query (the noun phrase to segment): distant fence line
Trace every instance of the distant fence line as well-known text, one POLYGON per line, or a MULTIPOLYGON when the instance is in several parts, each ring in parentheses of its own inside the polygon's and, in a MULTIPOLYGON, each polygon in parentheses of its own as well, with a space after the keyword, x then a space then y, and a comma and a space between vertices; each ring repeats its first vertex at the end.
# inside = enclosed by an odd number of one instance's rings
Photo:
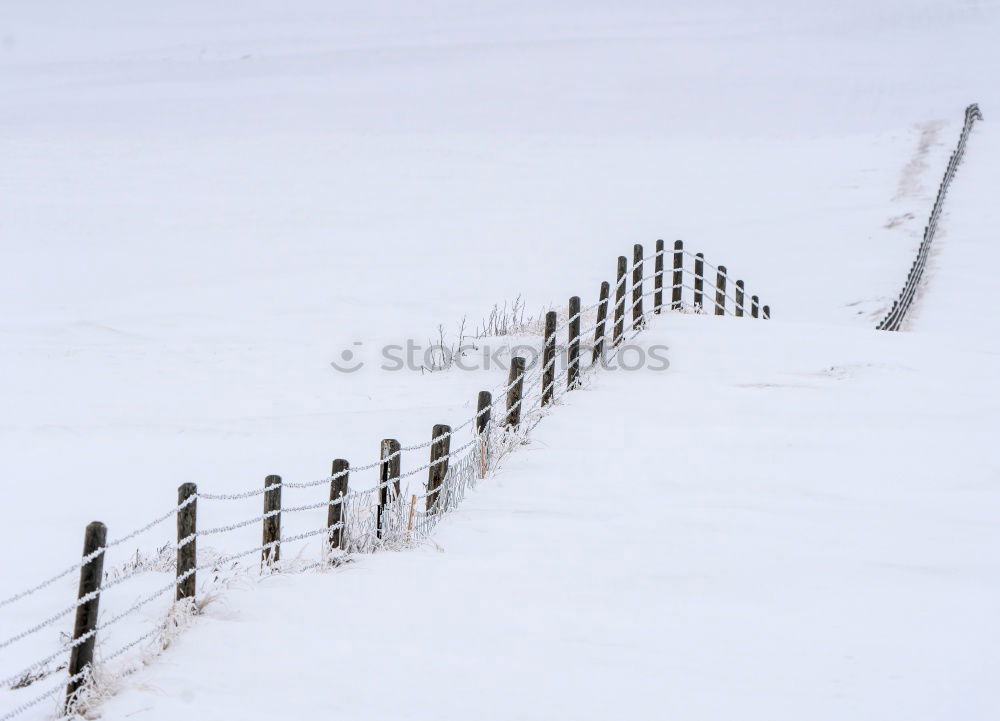
POLYGON ((904 321, 913 301, 925 268, 931 246, 935 236, 944 201, 959 164, 964 154, 967 141, 975 121, 984 119, 977 104, 970 104, 965 111, 965 118, 957 146, 950 158, 943 178, 939 186, 928 223, 925 227, 922 240, 905 282, 897 298, 890 309, 876 327, 880 330, 898 331, 904 321))
POLYGON ((558 323, 556 311, 546 313, 542 363, 529 367, 523 357, 512 358, 506 383, 477 395, 476 413, 457 426, 434 425, 430 440, 405 447, 393 438, 381 441, 379 459, 354 467, 345 459, 333 460, 331 475, 314 481, 290 482, 269 474, 261 487, 228 494, 202 493, 193 482, 180 485, 177 505, 132 532, 108 542, 106 525, 97 521, 86 526, 83 558, 64 570, 0 602, 0 609, 30 598, 43 589, 80 571, 77 601, 0 642, 0 651, 75 614, 73 634, 52 651, 0 680, 0 686, 15 689, 19 705, 0 716, 0 721, 8 721, 37 704, 65 693, 60 707, 63 719, 72 716, 85 700, 95 661, 97 635, 157 599, 172 594, 174 601, 165 621, 101 658, 104 663, 168 631, 177 608, 194 609, 198 575, 258 555, 261 572, 282 570, 281 545, 313 537, 322 538, 319 564, 337 564, 346 555, 402 547, 429 534, 444 514, 459 505, 469 488, 496 469, 500 459, 519 445, 557 399, 576 389, 646 326, 651 316, 674 311, 768 319, 771 311, 755 294, 748 297, 742 279, 731 284, 726 266, 708 264, 702 253, 691 254, 680 240, 668 251, 660 240, 653 255, 646 257, 642 245, 634 245, 630 269, 627 256, 617 258, 616 283, 602 282, 597 302, 582 309, 578 295, 569 299, 565 321, 558 323), (100 595, 151 570, 139 563, 109 578, 104 569, 105 553, 165 524, 176 518, 176 542, 158 549, 175 577, 108 619, 99 618, 100 595), (262 496, 262 513, 225 525, 198 530, 198 503, 249 499, 262 496), (236 553, 200 561, 196 541, 254 525, 261 526, 261 543, 236 553), (282 535, 283 515, 316 511, 317 527, 302 534, 282 535), (329 489, 311 504, 282 506, 282 489, 329 489), (374 488, 350 490, 349 477, 367 471, 379 474, 374 488), (403 452, 427 451, 429 461, 410 469, 400 467, 403 452), (67 674, 42 694, 34 695, 27 688, 65 669, 67 674), (564 369, 555 367, 558 334, 565 333, 568 361, 564 369), (421 493, 411 493, 402 480, 426 473, 421 493), (588 328, 580 329, 583 317, 594 320, 588 328), (53 669, 49 666, 68 656, 68 662, 53 669))

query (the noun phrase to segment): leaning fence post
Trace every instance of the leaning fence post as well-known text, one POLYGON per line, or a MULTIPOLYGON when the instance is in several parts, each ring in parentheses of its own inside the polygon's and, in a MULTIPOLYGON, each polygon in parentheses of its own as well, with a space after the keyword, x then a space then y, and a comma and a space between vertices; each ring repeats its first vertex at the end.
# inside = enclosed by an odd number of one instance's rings
POLYGON ((381 442, 380 451, 379 504, 377 510, 377 517, 376 538, 381 539, 384 533, 384 515, 386 506, 399 495, 400 455, 400 443, 394 439, 385 439, 381 442), (391 494, 389 488, 394 488, 391 494))
POLYGON ((606 281, 601 284, 594 339, 594 344, 592 356, 592 364, 596 364, 602 358, 605 335, 605 326, 607 315, 610 284, 606 281))
POLYGON ((569 299, 569 313, 567 359, 567 389, 572 390, 578 386, 580 371, 579 362, 581 301, 578 296, 574 296, 569 299))
POLYGON ((735 298, 735 313, 736 317, 743 317, 744 313, 744 289, 745 291, 744 281, 738 279, 735 284, 736 285, 735 298))
POLYGON ((197 486, 193 483, 184 483, 178 489, 177 535, 176 572, 176 600, 196 597, 196 525, 197 503, 197 486))
POLYGON ((329 531, 329 546, 331 550, 343 549, 345 536, 343 524, 346 517, 344 506, 349 486, 349 462, 345 459, 336 459, 332 462, 330 490, 330 502, 327 523, 329 531))
POLYGON ((443 510, 439 505, 440 493, 448 468, 448 458, 450 451, 451 427, 443 424, 433 425, 432 442, 430 448, 430 464, 426 497, 426 509, 428 513, 443 510))
POLYGON ((557 316, 556 312, 548 311, 545 317, 545 335, 543 357, 542 388, 541 406, 548 406, 553 401, 555 388, 554 383, 555 375, 556 341, 555 337, 557 316))
POLYGON ((758 296, 752 294, 751 299, 751 314, 752 318, 758 318, 759 314, 759 301, 758 296))
POLYGON ((663 286, 664 250, 664 241, 661 239, 656 241, 656 249, 654 267, 654 314, 660 314, 662 310, 663 300, 663 294, 662 290, 663 286))
POLYGON ((76 607, 73 642, 86 638, 72 648, 68 670, 71 679, 67 687, 64 707, 67 712, 71 711, 77 692, 87 682, 88 670, 92 666, 96 637, 95 631, 98 615, 101 583, 103 575, 104 551, 107 529, 103 523, 94 521, 86 527, 83 551, 83 558, 94 557, 81 567, 78 591, 78 602, 87 599, 76 607))
POLYGON ((614 327, 613 346, 619 345, 622 339, 624 328, 625 294, 625 283, 627 268, 627 258, 624 256, 619 256, 617 262, 617 285, 615 297, 616 301, 614 320, 614 327))
POLYGON ((523 357, 516 356, 511 358, 511 364, 509 372, 506 408, 507 412, 505 426, 512 428, 518 426, 520 421, 524 374, 525 374, 525 361, 523 357))
POLYGON ((770 309, 769 305, 764 305, 762 308, 762 315, 763 319, 770 319, 771 315, 770 309))
POLYGON ((701 312, 703 300, 704 264, 704 257, 703 253, 697 253, 695 257, 694 299, 694 308, 695 312, 701 312))
POLYGON ((717 269, 716 288, 716 300, 715 315, 725 315, 725 310, 727 271, 725 266, 720 265, 717 269))
POLYGON ((671 304, 672 310, 681 310, 682 306, 683 272, 683 240, 676 240, 674 244, 673 263, 672 292, 672 300, 671 304))
POLYGON ((262 552, 261 562, 264 567, 280 560, 281 493, 281 477, 277 475, 268 475, 265 479, 264 508, 265 519, 263 519, 262 552))
POLYGON ((633 249, 632 296, 632 304, 633 330, 638 330, 642 327, 643 319, 643 256, 644 252, 642 244, 635 244, 633 249))

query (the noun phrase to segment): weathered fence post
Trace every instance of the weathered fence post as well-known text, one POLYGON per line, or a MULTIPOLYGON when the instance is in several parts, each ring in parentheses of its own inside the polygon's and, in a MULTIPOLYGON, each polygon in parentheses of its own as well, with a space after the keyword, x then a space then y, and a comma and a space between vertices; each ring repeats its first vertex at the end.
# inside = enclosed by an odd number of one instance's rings
POLYGON ((573 296, 569 300, 568 344, 567 349, 567 390, 574 390, 579 384, 580 369, 579 364, 581 299, 577 296, 573 296))
POLYGON ((715 315, 725 315, 726 286, 727 284, 727 271, 725 266, 720 265, 717 269, 716 288, 716 300, 715 315))
POLYGON ((492 394, 488 391, 480 391, 477 400, 477 411, 476 430, 478 437, 480 456, 480 477, 485 479, 489 463, 489 430, 491 418, 492 394))
POLYGON ((752 318, 758 318, 759 314, 759 301, 758 296, 752 294, 751 299, 751 314, 752 318))
POLYGON ((607 316, 610 284, 606 281, 601 284, 599 301, 597 313, 597 323, 595 329, 593 353, 592 354, 592 364, 595 364, 602 358, 605 338, 605 327, 607 316))
POLYGON ((95 631, 98 615, 101 583, 103 575, 104 551, 107 529, 103 523, 94 521, 86 526, 83 551, 83 558, 93 555, 93 558, 81 567, 78 591, 78 601, 86 597, 91 597, 76 607, 73 641, 87 637, 72 649, 70 659, 68 672, 71 679, 67 687, 65 703, 64 707, 67 712, 71 711, 77 693, 86 682, 88 674, 87 670, 92 666, 96 637, 95 631))
POLYGON ((659 315, 662 311, 663 299, 663 291, 664 249, 664 241, 661 239, 656 241, 656 252, 654 266, 654 313, 659 315))
POLYGON ((344 506, 349 487, 349 462, 344 459, 336 459, 332 462, 330 492, 330 503, 328 511, 329 546, 331 550, 343 549, 345 535, 343 525, 346 518, 344 506))
POLYGON ((616 302, 614 320, 614 328, 613 345, 616 346, 620 344, 622 339, 624 328, 625 294, 625 283, 627 268, 627 258, 619 255, 617 263, 617 285, 615 297, 616 302))
POLYGON ((762 308, 762 315, 763 319, 770 319, 771 315, 770 309, 769 305, 764 305, 762 308))
POLYGON ((735 313, 736 317, 743 317, 744 313, 744 292, 745 290, 744 281, 738 279, 735 284, 736 285, 735 298, 735 313))
POLYGON ((694 299, 694 306, 695 312, 700 312, 703 304, 704 259, 703 253, 697 253, 695 257, 694 299))
POLYGON ((674 244, 673 263, 672 292, 672 300, 671 304, 672 310, 682 310, 683 272, 683 241, 677 239, 674 244))
POLYGON ((177 585, 175 595, 176 600, 196 597, 196 570, 197 565, 196 542, 197 488, 194 483, 184 483, 178 489, 177 535, 176 572, 177 585))
POLYGON ((379 502, 377 510, 377 517, 376 538, 381 539, 384 533, 384 516, 386 506, 399 495, 399 480, 401 459, 400 444, 396 439, 385 439, 381 442, 380 451, 379 502))
POLYGON ((428 473, 428 481, 426 499, 426 509, 428 513, 441 509, 439 504, 440 496, 440 490, 443 484, 448 467, 448 458, 450 451, 451 427, 443 424, 433 425, 432 442, 430 448, 430 467, 428 473))
POLYGON ((524 374, 525 374, 525 357, 512 357, 508 380, 508 384, 506 408, 507 412, 505 425, 510 428, 518 426, 520 421, 524 374))
POLYGON ((280 560, 281 493, 281 477, 277 475, 268 475, 265 479, 264 508, 263 530, 262 541, 263 548, 261 560, 262 566, 268 566, 280 560))
POLYGON ((633 250, 632 293, 632 304, 633 330, 638 330, 642 327, 643 321, 643 258, 644 251, 642 244, 635 244, 633 250))
POLYGON ((543 357, 542 388, 541 406, 548 406, 553 401, 555 386, 554 381, 555 377, 556 343, 555 335, 556 331, 557 314, 553 311, 548 311, 545 317, 545 335, 543 357))
POLYGON ((491 417, 492 395, 489 391, 480 391, 477 400, 477 409, 476 432, 480 435, 487 433, 491 417))

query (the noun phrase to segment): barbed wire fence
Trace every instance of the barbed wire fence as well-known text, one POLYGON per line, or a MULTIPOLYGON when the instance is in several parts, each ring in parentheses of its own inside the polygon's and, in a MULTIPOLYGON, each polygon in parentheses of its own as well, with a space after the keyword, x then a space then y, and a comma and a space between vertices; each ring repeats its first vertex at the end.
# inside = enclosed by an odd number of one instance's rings
POLYGON ((955 151, 951 155, 937 193, 928 222, 924 229, 922 240, 901 291, 889 310, 876 327, 879 330, 899 331, 918 290, 936 233, 945 198, 964 154, 967 141, 975 122, 984 118, 977 104, 971 104, 966 108, 964 122, 955 151))
POLYGON ((702 253, 691 254, 680 240, 668 251, 660 240, 653 255, 646 257, 642 245, 634 245, 630 270, 627 256, 618 257, 615 283, 602 282, 598 301, 584 308, 576 295, 569 300, 563 321, 555 310, 547 312, 541 358, 512 357, 507 381, 477 394, 476 412, 457 426, 434 425, 430 440, 403 447, 395 438, 382 440, 378 459, 354 467, 345 459, 334 459, 330 476, 297 483, 269 474, 261 487, 230 493, 208 493, 189 482, 179 486, 177 504, 133 531, 108 541, 106 525, 97 521, 86 526, 83 556, 74 564, 0 601, 0 613, 43 599, 40 593, 78 578, 77 600, 0 640, 0 652, 55 630, 74 616, 72 634, 65 635, 30 662, 9 658, 0 667, 0 688, 13 705, 1 713, 0 721, 8 721, 49 700, 56 718, 69 719, 81 714, 108 693, 100 682, 135 671, 164 648, 218 589, 240 574, 286 572, 345 563, 354 555, 406 548, 428 536, 445 514, 459 506, 469 491, 496 470, 507 455, 526 442, 530 432, 564 395, 582 387, 646 327, 652 317, 669 311, 768 319, 771 311, 738 280, 731 284, 726 266, 709 264, 702 253), (263 512, 217 526, 198 529, 199 503, 228 505, 260 498, 263 512), (104 569, 108 553, 151 533, 161 533, 170 520, 176 520, 176 541, 159 544, 151 557, 137 552, 118 567, 104 569), (260 526, 262 542, 227 555, 198 545, 198 539, 208 539, 260 526), (304 532, 282 534, 282 520, 313 511, 317 517, 304 532), (312 538, 320 542, 311 559, 283 557, 283 549, 312 538), (101 600, 128 587, 134 600, 117 604, 114 613, 102 613, 101 600), (298 505, 282 505, 282 490, 310 492, 312 500, 298 505), (367 471, 378 475, 372 488, 351 490, 349 480, 367 471), (401 461, 404 453, 427 452, 428 461, 404 470, 401 461), (113 669, 109 662, 125 657, 125 665, 113 669))

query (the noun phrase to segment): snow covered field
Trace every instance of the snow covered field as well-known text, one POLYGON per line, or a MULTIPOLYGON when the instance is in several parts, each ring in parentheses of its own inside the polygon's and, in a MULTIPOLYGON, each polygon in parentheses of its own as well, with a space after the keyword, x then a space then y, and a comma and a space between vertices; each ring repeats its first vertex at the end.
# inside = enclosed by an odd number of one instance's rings
MULTIPOLYGON (((333 457, 373 461, 381 438, 426 441, 432 424, 467 418, 478 390, 500 383, 503 372, 336 372, 328 365, 346 347, 374 357, 380 344, 425 339, 523 293, 531 311, 578 294, 589 304, 631 243, 680 238, 752 285, 774 309, 771 324, 668 315, 641 342, 670 345, 671 371, 603 375, 539 425, 532 442, 440 528, 433 547, 363 558, 342 569, 272 579, 224 594, 180 641, 103 709, 106 718, 342 715, 346 718, 619 716, 653 711, 691 718, 996 718, 996 646, 998 465, 988 452, 997 417, 997 283, 972 281, 995 264, 999 144, 992 129, 1000 6, 994 2, 927 0, 622 3, 282 3, 171 2, 152 8, 111 0, 80 4, 14 2, 0 13, 2 318, 4 420, 0 442, 16 554, 4 555, 3 597, 74 561, 85 523, 100 518, 114 537, 169 507, 182 481, 219 493, 258 486, 269 472, 300 481, 323 477, 333 457), (901 286, 968 101, 984 108, 951 196, 910 334, 889 336, 870 330, 901 286), (276 665, 256 668, 253 643, 276 665)), ((67 579, 32 607, 0 609, 4 637, 71 601, 75 584, 67 579)), ((18 668, 23 656, 17 645, 0 651, 0 669, 18 668)), ((0 715, 33 690, 0 693, 0 715)), ((170 527, 142 543, 144 553, 170 540, 170 527)), ((36 707, 23 718, 51 718, 52 707, 36 707)))

